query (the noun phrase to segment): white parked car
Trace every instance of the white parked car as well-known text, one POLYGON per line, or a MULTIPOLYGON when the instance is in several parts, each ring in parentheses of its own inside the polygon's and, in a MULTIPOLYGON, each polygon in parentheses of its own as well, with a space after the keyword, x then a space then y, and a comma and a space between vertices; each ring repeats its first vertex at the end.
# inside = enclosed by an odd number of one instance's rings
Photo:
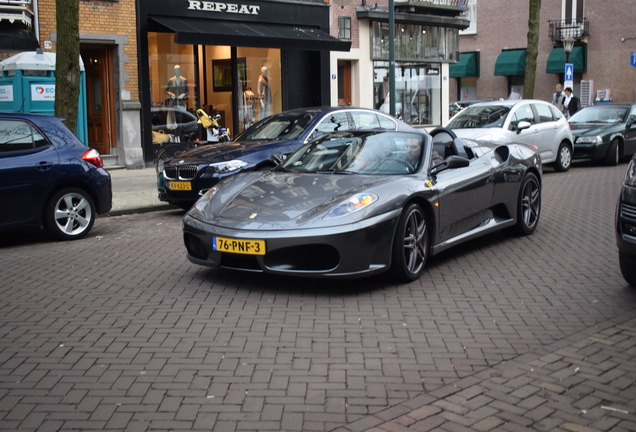
POLYGON ((513 142, 523 143, 535 147, 541 155, 542 164, 553 164, 555 171, 567 171, 571 165, 573 149, 573 137, 567 121, 561 112, 551 104, 542 100, 519 99, 483 102, 469 106, 455 116, 445 126, 452 129, 459 137, 508 143, 513 142))

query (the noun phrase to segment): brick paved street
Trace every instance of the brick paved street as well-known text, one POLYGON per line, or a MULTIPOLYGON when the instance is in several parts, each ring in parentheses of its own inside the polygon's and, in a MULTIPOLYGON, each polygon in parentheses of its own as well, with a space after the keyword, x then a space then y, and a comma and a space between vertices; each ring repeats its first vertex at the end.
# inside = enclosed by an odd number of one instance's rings
POLYGON ((47 431, 281 431, 457 431, 461 430, 636 431, 636 290, 627 286, 619 273, 613 226, 617 196, 626 165, 612 168, 580 163, 564 174, 545 169, 542 214, 538 232, 522 238, 496 234, 433 257, 420 280, 400 286, 383 277, 349 282, 306 280, 201 268, 186 261, 181 240, 181 211, 171 210, 98 219, 88 239, 60 244, 43 239, 43 232, 3 234, 0 247, 0 430, 47 431))

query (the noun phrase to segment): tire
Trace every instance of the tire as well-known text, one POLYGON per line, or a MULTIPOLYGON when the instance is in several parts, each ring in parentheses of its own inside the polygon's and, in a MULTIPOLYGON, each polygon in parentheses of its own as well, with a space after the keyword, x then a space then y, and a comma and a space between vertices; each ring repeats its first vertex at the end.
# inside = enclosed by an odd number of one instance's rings
POLYGON ((51 197, 46 206, 43 221, 44 227, 50 235, 59 240, 73 240, 81 238, 87 235, 91 229, 96 218, 96 213, 93 200, 90 195, 81 189, 71 187, 59 191, 51 197))
POLYGON ((557 158, 554 164, 554 169, 559 172, 563 172, 567 171, 570 167, 572 160, 572 151, 570 147, 566 142, 562 142, 559 147, 557 153, 557 158))
POLYGON ((622 274, 624 278, 631 286, 636 287, 636 267, 634 258, 630 259, 624 254, 619 251, 619 259, 620 269, 622 274))
POLYGON ((399 219, 392 248, 392 262, 391 271, 396 279, 403 282, 409 282, 417 279, 421 274, 424 268, 429 252, 429 234, 426 216, 421 207, 417 204, 410 204, 403 212, 399 219))
POLYGON ((617 166, 620 159, 620 147, 618 138, 614 138, 611 142, 605 160, 605 164, 611 166, 617 166))
POLYGON ((524 177, 521 184, 517 205, 517 222, 514 228, 514 233, 522 236, 532 234, 536 229, 539 221, 541 209, 541 186, 537 177, 534 173, 527 173, 524 177))

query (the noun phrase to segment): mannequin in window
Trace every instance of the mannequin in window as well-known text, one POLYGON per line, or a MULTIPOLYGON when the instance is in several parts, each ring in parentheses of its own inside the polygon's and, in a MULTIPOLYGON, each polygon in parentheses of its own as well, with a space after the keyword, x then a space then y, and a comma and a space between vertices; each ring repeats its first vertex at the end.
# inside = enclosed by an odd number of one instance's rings
POLYGON ((263 119, 269 115, 271 104, 272 99, 271 94, 271 90, 269 81, 268 76, 268 68, 264 66, 261 69, 261 74, 258 79, 258 97, 260 98, 261 112, 260 119, 263 119))
POLYGON ((168 110, 167 115, 167 129, 169 129, 174 136, 174 141, 180 142, 180 138, 181 131, 179 126, 181 114, 179 113, 175 113, 176 110, 186 110, 187 106, 188 84, 187 79, 180 74, 181 70, 180 65, 174 65, 174 71, 175 75, 169 79, 166 88, 167 97, 166 102, 166 106, 175 108, 175 110, 168 110))
POLYGON ((166 91, 168 98, 168 106, 171 106, 185 110, 187 106, 188 86, 187 78, 180 74, 181 70, 180 65, 174 65, 174 71, 175 75, 168 80, 166 91))

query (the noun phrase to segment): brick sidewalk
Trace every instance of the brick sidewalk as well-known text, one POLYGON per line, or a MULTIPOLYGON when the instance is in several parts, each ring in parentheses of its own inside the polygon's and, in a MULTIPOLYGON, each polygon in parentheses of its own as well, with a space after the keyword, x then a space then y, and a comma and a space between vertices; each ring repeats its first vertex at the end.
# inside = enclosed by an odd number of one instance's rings
POLYGON ((578 340, 580 334, 559 342, 553 351, 541 355, 527 354, 430 392, 334 430, 338 432, 368 431, 373 432, 426 431, 456 431, 460 430, 483 431, 519 431, 523 430, 592 432, 599 431, 636 431, 636 318, 634 313, 627 313, 633 317, 622 322, 620 317, 607 328, 578 340))

